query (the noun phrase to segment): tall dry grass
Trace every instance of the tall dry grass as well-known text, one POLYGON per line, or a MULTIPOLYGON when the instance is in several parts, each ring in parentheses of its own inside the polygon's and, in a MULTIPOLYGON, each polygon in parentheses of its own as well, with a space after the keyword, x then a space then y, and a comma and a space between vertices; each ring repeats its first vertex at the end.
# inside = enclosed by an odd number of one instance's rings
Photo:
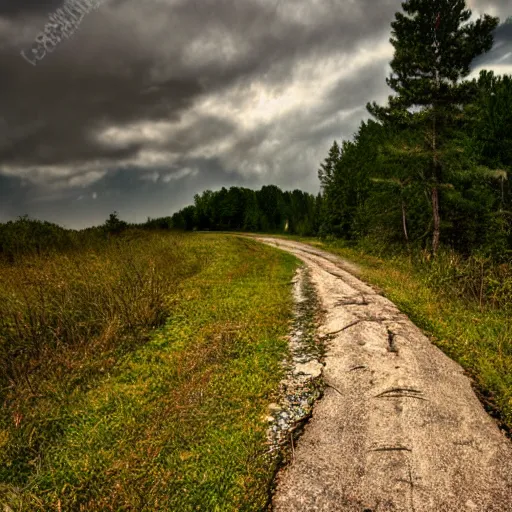
POLYGON ((160 325, 170 313, 165 300, 183 279, 197 272, 205 264, 205 255, 187 251, 187 237, 177 234, 131 233, 83 250, 47 255, 22 255, 13 262, 0 261, 0 396, 4 404, 27 403, 27 400, 45 396, 59 381, 55 376, 61 375, 60 382, 79 381, 82 373, 108 371, 108 360, 114 365, 117 355, 142 342, 151 328, 160 325), (108 359, 96 355, 110 353, 108 359))
POLYGON ((446 294, 468 300, 479 305, 480 308, 489 307, 500 309, 510 309, 512 305, 512 264, 494 261, 490 256, 476 254, 469 257, 463 257, 453 251, 445 250, 440 252, 436 259, 431 260, 425 252, 421 254, 416 263, 416 270, 423 274, 425 280, 428 285, 446 294))

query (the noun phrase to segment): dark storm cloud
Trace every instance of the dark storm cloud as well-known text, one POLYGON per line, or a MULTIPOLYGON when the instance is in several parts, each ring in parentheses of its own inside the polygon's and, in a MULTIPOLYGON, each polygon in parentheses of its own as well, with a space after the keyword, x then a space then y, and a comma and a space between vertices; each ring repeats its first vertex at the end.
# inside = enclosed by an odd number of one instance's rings
MULTIPOLYGON (((90 14, 84 28, 69 41, 63 41, 54 53, 47 55, 34 69, 19 57, 19 51, 5 40, 0 51, 0 65, 10 79, 0 84, 1 111, 8 124, 18 130, 38 119, 46 122, 46 127, 25 138, 19 138, 0 154, 3 162, 21 164, 56 164, 64 162, 75 163, 91 158, 119 158, 123 153, 134 154, 139 150, 139 146, 112 151, 93 141, 90 133, 107 124, 124 124, 138 120, 176 119, 202 93, 212 94, 235 83, 263 77, 267 83, 279 83, 288 79, 297 60, 329 52, 338 45, 347 53, 367 36, 375 36, 376 30, 384 28, 375 9, 368 9, 369 0, 348 8, 340 2, 325 2, 323 11, 314 25, 276 15, 275 4, 259 5, 255 2, 188 0, 170 8, 161 2, 149 1, 137 7, 143 20, 146 16, 150 23, 142 29, 135 18, 123 19, 123 9, 133 8, 134 2, 117 2, 118 11, 109 10, 108 17, 112 24, 121 21, 120 26, 111 26, 97 14, 90 14), (204 34, 213 36, 225 33, 231 34, 247 48, 230 62, 221 48, 206 48, 202 50, 204 60, 186 62, 185 53, 195 37, 204 34), (165 78, 161 81, 152 77, 157 69, 165 78), (151 25, 159 22, 159 27, 153 31, 151 25)), ((395 2, 383 2, 384 7, 392 6, 395 2)), ((297 2, 292 10, 308 2, 297 2)), ((44 16, 40 22, 41 29, 45 21, 44 16)))
MULTIPOLYGON (((332 62, 339 59, 339 70, 358 62, 362 49, 387 41, 394 12, 400 9, 400 0, 321 1, 301 0, 105 0, 98 10, 87 13, 76 33, 32 67, 20 56, 48 21, 48 14, 62 5, 63 1, 19 0, 0 5, 0 181, 3 218, 24 213, 68 218, 68 222, 82 225, 129 202, 134 213, 176 207, 206 187, 251 183, 258 185, 272 181, 284 187, 302 187, 315 191, 317 165, 334 138, 350 138, 361 120, 367 117, 364 106, 368 100, 384 101, 389 92, 384 82, 388 57, 377 54, 370 61, 355 67, 351 74, 337 76, 332 62), (279 94, 292 84, 319 85, 306 90, 288 110, 249 122, 254 113, 254 102, 263 89, 266 95, 279 94), (157 134, 143 131, 158 122, 165 122, 157 134), (307 104, 313 95, 318 99, 314 104, 307 104)), ((495 40, 504 42, 483 63, 506 57, 511 28, 499 27, 495 40)), ((505 17, 509 2, 478 2, 478 7, 493 6, 505 17)))
POLYGON ((0 16, 13 17, 20 15, 25 15, 32 12, 34 13, 52 11, 58 8, 62 5, 64 0, 3 0, 0 4, 0 16))
MULTIPOLYGON (((29 164, 56 164, 66 162, 74 163, 94 158, 106 158, 113 159, 134 153, 140 148, 136 145, 120 149, 110 149, 93 140, 94 131, 110 124, 125 124, 141 119, 153 121, 176 118, 180 111, 191 105, 191 99, 201 90, 197 80, 170 79, 158 85, 158 89, 148 91, 148 71, 151 65, 149 60, 130 61, 125 70, 110 71, 106 61, 103 67, 70 63, 68 68, 58 55, 49 55, 41 62, 40 67, 32 68, 15 53, 0 50, 1 67, 7 70, 8 80, 0 83, 0 94, 3 118, 14 131, 21 132, 39 122, 39 129, 24 136, 14 137, 10 144, 0 140, 0 147, 8 145, 0 152, 0 157, 4 163, 29 164)), ((119 62, 123 57, 114 51, 111 57, 119 62)), ((76 45, 77 40, 68 42, 76 45)))

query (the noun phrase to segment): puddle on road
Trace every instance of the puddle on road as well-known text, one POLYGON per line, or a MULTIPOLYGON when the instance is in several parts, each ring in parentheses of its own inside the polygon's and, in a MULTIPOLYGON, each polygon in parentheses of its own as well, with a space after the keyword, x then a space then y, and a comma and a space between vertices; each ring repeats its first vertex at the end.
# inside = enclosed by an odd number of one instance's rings
POLYGON ((324 388, 321 377, 323 366, 324 346, 316 332, 318 316, 320 312, 319 304, 314 287, 311 282, 309 271, 305 266, 301 266, 297 271, 293 281, 293 291, 295 302, 294 320, 289 338, 290 355, 283 363, 286 373, 285 379, 281 382, 279 395, 280 399, 278 403, 271 404, 269 408, 269 428, 267 433, 270 446, 270 453, 278 453, 285 459, 293 454, 293 445, 312 413, 313 406, 316 400, 321 397, 324 388))

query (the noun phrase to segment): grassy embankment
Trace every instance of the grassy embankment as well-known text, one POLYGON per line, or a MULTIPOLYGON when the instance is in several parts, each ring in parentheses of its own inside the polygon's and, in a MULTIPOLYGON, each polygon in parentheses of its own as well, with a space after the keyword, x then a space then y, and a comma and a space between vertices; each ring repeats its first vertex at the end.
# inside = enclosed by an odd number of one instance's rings
POLYGON ((490 413, 498 419, 502 428, 510 434, 512 430, 512 282, 510 265, 494 265, 487 260, 475 258, 465 261, 454 254, 441 253, 436 261, 414 261, 403 255, 387 256, 383 255, 373 256, 356 247, 350 247, 340 241, 322 242, 317 239, 292 237, 338 255, 356 263, 361 267, 363 280, 376 286, 420 327, 427 333, 435 344, 465 369, 474 382, 475 388, 490 413))
POLYGON ((210 511, 261 510, 265 505, 274 468, 266 457, 264 414, 282 378, 279 364, 287 350, 284 338, 291 318, 292 302, 289 285, 297 261, 293 257, 246 240, 219 235, 144 234, 129 240, 114 241, 99 249, 26 258, 21 261, 0 263, 0 399, 0 507, 6 511, 206 510, 210 511))

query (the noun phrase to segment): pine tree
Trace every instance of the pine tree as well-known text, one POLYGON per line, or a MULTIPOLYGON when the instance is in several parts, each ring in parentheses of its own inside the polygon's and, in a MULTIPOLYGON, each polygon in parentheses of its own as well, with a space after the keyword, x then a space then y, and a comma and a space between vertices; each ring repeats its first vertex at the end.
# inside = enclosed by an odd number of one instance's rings
POLYGON ((432 253, 436 254, 440 243, 441 224, 439 191, 443 184, 446 168, 443 162, 444 145, 450 138, 449 134, 461 113, 462 107, 472 100, 476 91, 473 83, 462 80, 469 75, 471 63, 475 57, 491 49, 493 42, 492 33, 499 20, 486 14, 474 22, 468 22, 472 15, 464 0, 408 0, 402 3, 403 13, 396 13, 396 18, 392 25, 392 37, 390 41, 395 49, 394 57, 391 63, 392 73, 386 82, 395 92, 396 96, 390 96, 387 107, 378 106, 375 102, 367 105, 368 111, 382 122, 403 126, 414 125, 425 133, 426 149, 430 156, 428 168, 423 175, 430 199, 432 211, 432 253), (419 111, 420 115, 412 114, 411 108, 419 111))
POLYGON ((321 183, 322 188, 324 191, 329 188, 333 181, 336 166, 340 159, 341 155, 341 150, 338 144, 335 139, 330 149, 328 156, 320 166, 320 168, 318 171, 318 177, 321 183))

